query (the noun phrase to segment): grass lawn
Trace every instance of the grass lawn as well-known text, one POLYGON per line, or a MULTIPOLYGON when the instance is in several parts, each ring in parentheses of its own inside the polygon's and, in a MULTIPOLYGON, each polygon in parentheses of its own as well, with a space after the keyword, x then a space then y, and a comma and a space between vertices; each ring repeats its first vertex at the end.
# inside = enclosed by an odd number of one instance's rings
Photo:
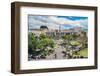
POLYGON ((73 55, 74 57, 77 56, 75 57, 79 56, 88 57, 88 48, 86 48, 82 50, 77 52, 78 53, 73 52, 73 55))
POLYGON ((74 45, 79 45, 81 44, 77 41, 72 41, 71 44, 74 45))
POLYGON ((87 57, 88 57, 88 48, 86 48, 80 51, 80 52, 82 56, 87 57))

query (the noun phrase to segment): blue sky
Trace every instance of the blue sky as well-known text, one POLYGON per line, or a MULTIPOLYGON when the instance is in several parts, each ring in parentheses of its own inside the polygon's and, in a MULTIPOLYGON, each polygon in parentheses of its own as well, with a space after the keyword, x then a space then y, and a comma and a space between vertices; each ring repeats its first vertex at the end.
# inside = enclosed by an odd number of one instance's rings
POLYGON ((30 28, 35 29, 39 29, 41 25, 42 26, 46 26, 50 29, 48 30, 52 30, 59 29, 59 25, 60 26, 62 30, 66 30, 71 29, 76 27, 80 27, 84 29, 88 29, 88 17, 76 16, 52 16, 38 15, 29 15, 28 18, 29 29, 32 29, 30 28))
POLYGON ((73 20, 82 20, 87 19, 87 17, 83 17, 75 16, 58 16, 58 18, 63 18, 71 20, 75 21, 73 20))

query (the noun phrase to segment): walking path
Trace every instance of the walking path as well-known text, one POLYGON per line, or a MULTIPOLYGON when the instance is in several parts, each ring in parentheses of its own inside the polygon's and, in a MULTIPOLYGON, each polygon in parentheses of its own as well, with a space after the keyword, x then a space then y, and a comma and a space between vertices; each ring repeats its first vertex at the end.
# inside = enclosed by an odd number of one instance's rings
POLYGON ((57 47, 56 48, 53 54, 50 55, 45 58, 48 59, 63 59, 63 55, 62 51, 66 51, 65 50, 61 45, 60 46, 61 40, 56 40, 57 47))

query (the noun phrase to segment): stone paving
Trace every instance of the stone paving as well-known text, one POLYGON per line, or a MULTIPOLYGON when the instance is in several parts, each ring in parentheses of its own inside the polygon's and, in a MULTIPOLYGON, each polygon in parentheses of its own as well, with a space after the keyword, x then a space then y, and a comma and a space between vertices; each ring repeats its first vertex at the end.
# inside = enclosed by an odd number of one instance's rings
POLYGON ((55 41, 57 46, 55 49, 54 53, 46 57, 46 59, 63 59, 64 57, 63 58, 63 53, 61 52, 65 51, 65 48, 60 45, 61 41, 62 40, 57 40, 55 41))

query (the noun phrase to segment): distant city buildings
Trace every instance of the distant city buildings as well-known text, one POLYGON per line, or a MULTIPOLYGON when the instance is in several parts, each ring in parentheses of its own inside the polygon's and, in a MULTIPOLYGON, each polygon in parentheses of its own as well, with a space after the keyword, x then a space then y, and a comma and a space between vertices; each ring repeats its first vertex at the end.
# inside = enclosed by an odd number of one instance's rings
MULTIPOLYGON (((74 28, 75 29, 64 30, 60 30, 60 27, 59 30, 49 30, 47 26, 40 26, 40 29, 29 29, 29 32, 31 32, 35 34, 37 36, 38 36, 42 33, 48 36, 53 37, 60 37, 65 35, 72 34, 77 32, 78 34, 82 34, 80 33, 83 32, 80 27, 74 28)), ((86 32, 85 30, 84 32, 86 32)))

